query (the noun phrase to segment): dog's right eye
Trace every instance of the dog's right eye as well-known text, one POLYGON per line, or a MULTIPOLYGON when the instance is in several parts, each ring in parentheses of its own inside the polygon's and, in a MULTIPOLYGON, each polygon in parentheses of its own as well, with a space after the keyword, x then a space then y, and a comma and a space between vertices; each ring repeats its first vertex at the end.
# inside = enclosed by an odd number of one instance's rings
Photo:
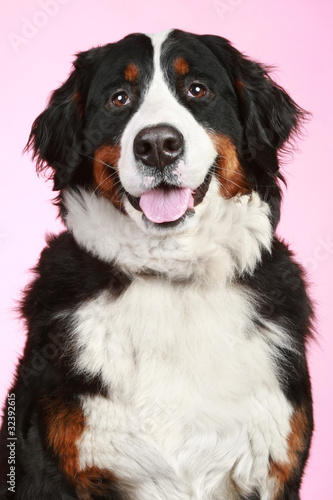
POLYGON ((126 105, 130 103, 130 99, 128 95, 125 91, 121 90, 112 95, 110 101, 114 106, 121 107, 126 105))

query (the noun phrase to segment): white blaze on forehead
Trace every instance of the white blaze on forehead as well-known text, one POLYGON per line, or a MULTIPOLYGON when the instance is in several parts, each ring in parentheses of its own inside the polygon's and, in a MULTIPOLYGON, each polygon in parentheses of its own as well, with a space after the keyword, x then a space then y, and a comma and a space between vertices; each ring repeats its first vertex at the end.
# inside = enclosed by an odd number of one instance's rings
POLYGON ((159 68, 160 66, 160 58, 162 50, 162 46, 173 30, 167 30, 152 34, 147 34, 147 36, 151 39, 154 51, 154 62, 155 68, 159 68))
POLYGON ((147 36, 151 37, 154 53, 154 74, 141 105, 127 125, 123 134, 121 142, 121 156, 119 162, 119 173, 120 179, 125 189, 134 196, 141 196, 146 190, 146 182, 134 155, 133 144, 135 137, 143 128, 160 124, 167 124, 177 129, 184 136, 185 148, 184 164, 182 168, 182 186, 195 190, 203 182, 216 157, 216 151, 205 129, 201 126, 188 109, 179 102, 165 79, 161 65, 162 45, 168 38, 170 31, 147 36))

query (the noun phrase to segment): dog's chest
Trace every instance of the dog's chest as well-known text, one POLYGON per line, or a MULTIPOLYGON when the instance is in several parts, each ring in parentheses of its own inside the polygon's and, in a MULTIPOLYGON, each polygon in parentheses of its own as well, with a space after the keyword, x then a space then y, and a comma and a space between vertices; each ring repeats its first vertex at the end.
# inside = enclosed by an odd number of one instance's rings
POLYGON ((286 442, 289 429, 290 408, 281 391, 274 370, 269 345, 254 325, 255 313, 244 293, 235 286, 216 286, 210 289, 167 283, 155 278, 138 278, 120 298, 114 300, 105 292, 81 306, 76 315, 74 341, 78 348, 77 369, 92 375, 99 374, 110 391, 110 397, 85 397, 82 402, 86 421, 86 428, 78 444, 81 468, 92 465, 112 470, 137 500, 155 499, 219 499, 221 494, 236 498, 239 491, 244 491, 266 481, 270 455, 283 462, 286 458, 286 442))

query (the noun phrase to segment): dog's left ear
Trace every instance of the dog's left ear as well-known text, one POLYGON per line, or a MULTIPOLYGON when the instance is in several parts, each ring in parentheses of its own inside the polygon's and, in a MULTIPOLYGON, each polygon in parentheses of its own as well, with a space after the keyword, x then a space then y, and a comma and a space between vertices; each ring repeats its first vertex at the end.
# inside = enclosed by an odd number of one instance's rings
POLYGON ((79 53, 73 65, 73 70, 65 83, 52 93, 48 106, 34 121, 25 151, 32 150, 38 173, 51 167, 52 171, 51 177, 54 182, 53 190, 60 190, 69 183, 81 161, 80 150, 80 143, 83 139, 84 117, 84 91, 92 69, 104 54, 103 47, 98 47, 88 51, 79 53))
POLYGON ((299 107, 285 91, 271 79, 268 73, 268 69, 259 63, 250 60, 233 47, 227 40, 216 36, 204 35, 201 40, 214 52, 228 72, 231 78, 238 98, 240 115, 242 120, 244 133, 242 149, 242 154, 244 161, 275 173, 279 170, 277 151, 282 151, 286 144, 299 130, 303 121, 309 114, 299 107))

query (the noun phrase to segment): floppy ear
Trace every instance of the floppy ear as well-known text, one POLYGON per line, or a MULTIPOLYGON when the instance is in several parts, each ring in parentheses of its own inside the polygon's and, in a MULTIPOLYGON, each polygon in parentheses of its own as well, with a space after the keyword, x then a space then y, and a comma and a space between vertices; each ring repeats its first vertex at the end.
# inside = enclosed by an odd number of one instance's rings
POLYGON ((239 94, 241 115, 244 128, 244 139, 243 156, 246 162, 254 162, 274 173, 278 171, 279 166, 277 152, 284 150, 287 142, 298 132, 302 122, 308 114, 299 107, 285 91, 271 79, 266 68, 258 63, 249 60, 234 50, 236 72, 236 87, 239 94))
POLYGON ((245 162, 256 165, 272 172, 276 173, 279 169, 277 152, 286 149, 286 143, 298 132, 302 122, 309 114, 299 107, 285 91, 271 79, 268 73, 268 68, 256 62, 250 60, 233 47, 228 41, 222 38, 213 36, 205 36, 205 42, 218 57, 226 68, 233 81, 235 90, 238 96, 240 116, 243 124, 244 135, 241 153, 245 162))
POLYGON ((81 160, 79 147, 83 134, 83 117, 84 104, 83 89, 91 68, 99 58, 101 47, 77 54, 73 70, 66 82, 58 89, 53 92, 46 109, 37 117, 32 126, 31 132, 25 150, 32 150, 38 173, 50 167, 53 169, 52 177, 54 182, 53 190, 60 190, 69 183, 81 160))

